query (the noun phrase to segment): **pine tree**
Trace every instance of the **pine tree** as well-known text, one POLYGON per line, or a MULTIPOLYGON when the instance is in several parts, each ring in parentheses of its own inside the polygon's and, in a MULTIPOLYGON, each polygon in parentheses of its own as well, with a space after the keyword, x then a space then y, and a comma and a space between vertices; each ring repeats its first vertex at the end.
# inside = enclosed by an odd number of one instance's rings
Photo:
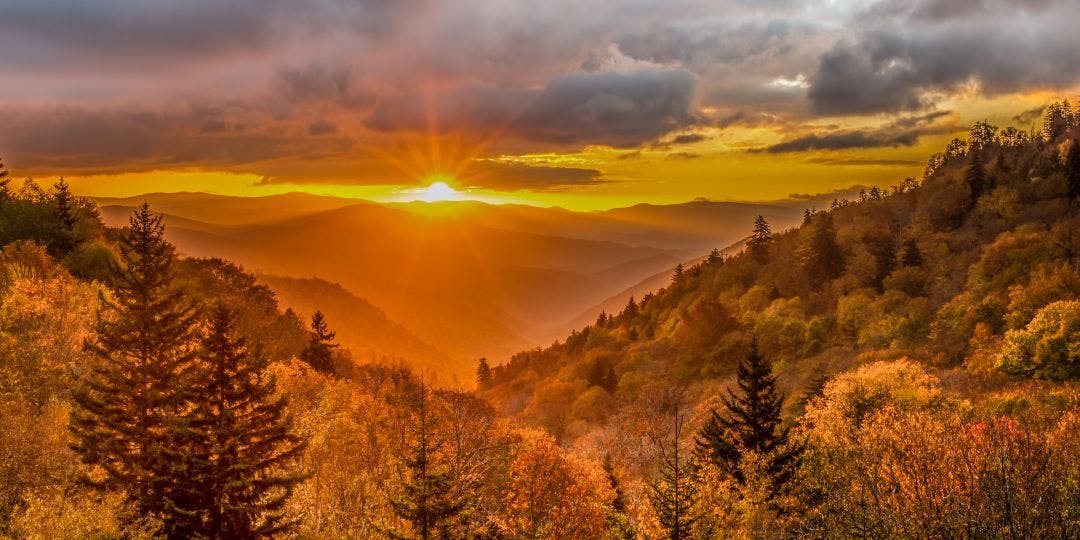
POLYGON ((322 311, 318 310, 312 316, 309 335, 309 342, 300 355, 300 359, 312 366, 315 370, 325 374, 335 374, 333 349, 340 346, 334 342, 337 333, 330 331, 322 311))
POLYGON ((751 257, 758 262, 762 264, 768 262, 769 254, 769 249, 772 239, 772 234, 771 229, 766 219, 761 214, 755 219, 753 232, 750 238, 747 242, 747 249, 751 257))
POLYGON ((5 200, 11 197, 9 183, 10 185, 10 180, 9 173, 3 164, 2 159, 0 159, 0 200, 5 200))
POLYGON ((267 537, 285 532, 294 524, 286 520, 282 510, 294 488, 304 476, 284 473, 283 467, 300 455, 306 445, 292 431, 292 421, 285 415, 286 400, 283 396, 275 397, 275 382, 265 372, 267 360, 249 355, 244 338, 234 338, 235 317, 223 303, 219 303, 212 312, 208 324, 208 330, 201 341, 199 375, 197 381, 201 396, 191 418, 185 446, 190 452, 185 496, 175 502, 181 510, 192 517, 191 525, 186 532, 192 536, 219 539, 267 537))
POLYGON ((621 315, 624 321, 628 322, 633 320, 637 316, 639 309, 638 305, 635 300, 633 296, 631 296, 628 302, 621 315))
POLYGON ((53 197, 56 211, 58 216, 65 227, 69 231, 73 231, 78 219, 75 215, 74 198, 65 180, 62 176, 54 186, 54 193, 53 197))
POLYGON ((799 256, 802 261, 804 271, 812 286, 818 287, 842 274, 845 266, 844 253, 838 242, 831 213, 826 212, 815 216, 807 244, 801 247, 799 256))
POLYGON ((740 467, 743 454, 753 452, 766 458, 770 500, 776 497, 791 479, 801 456, 802 446, 789 444, 788 429, 782 426, 781 410, 783 398, 776 390, 776 377, 771 374, 771 367, 758 352, 756 341, 752 341, 744 360, 739 363, 737 370, 738 393, 731 391, 722 400, 725 410, 724 416, 714 410, 699 434, 696 442, 699 453, 741 485, 746 481, 740 467))
POLYGON ((900 262, 902 267, 917 267, 923 265, 923 259, 917 243, 914 239, 910 238, 904 242, 904 249, 902 253, 900 262))
POLYGON ((684 422, 678 406, 674 406, 674 427, 671 441, 663 444, 660 449, 660 469, 658 478, 649 485, 648 497, 661 525, 667 533, 667 538, 671 540, 679 540, 693 537, 695 525, 701 517, 696 508, 698 495, 697 468, 693 454, 682 449, 681 440, 684 428, 684 422))
POLYGON ((965 180, 970 192, 969 207, 974 209, 977 204, 978 200, 988 187, 985 169, 982 164, 980 154, 976 151, 972 151, 970 162, 965 175, 965 180))
POLYGON ((183 495, 177 488, 184 483, 182 469, 177 465, 185 460, 178 447, 178 432, 183 426, 189 403, 197 400, 190 380, 195 362, 194 330, 198 314, 186 297, 173 286, 174 247, 164 240, 161 217, 153 214, 145 202, 132 216, 120 242, 122 264, 115 268, 113 297, 101 296, 102 308, 94 339, 87 342, 87 348, 98 359, 73 395, 77 406, 72 416, 73 448, 85 463, 99 467, 105 474, 100 486, 124 488, 142 513, 163 519, 167 534, 174 537, 186 517, 177 512, 173 501, 183 495))
POLYGON ((719 249, 715 248, 710 251, 710 252, 707 258, 707 263, 714 266, 719 265, 723 263, 723 253, 719 249))
POLYGON ((74 198, 65 180, 61 177, 59 181, 54 185, 54 192, 52 197, 55 211, 63 228, 58 234, 50 246, 54 253, 62 255, 67 253, 74 249, 78 243, 75 232, 75 226, 78 220, 75 214, 74 198))
POLYGON ((672 283, 675 284, 681 282, 685 274, 684 264, 678 263, 674 269, 672 279, 672 283))
POLYGON ((410 537, 395 530, 386 531, 391 538, 414 538, 424 540, 432 538, 454 538, 454 520, 465 508, 464 494, 458 489, 458 479, 453 468, 449 466, 441 455, 445 441, 438 432, 437 405, 432 398, 429 386, 420 380, 416 387, 405 389, 407 413, 400 426, 400 437, 397 448, 399 492, 389 494, 389 503, 395 515, 409 524, 412 533, 410 537))
POLYGON ((477 385, 482 388, 490 384, 492 379, 492 374, 491 369, 486 359, 482 357, 479 360, 477 370, 477 385))
POLYGON ((1080 197, 1080 139, 1073 139, 1071 143, 1067 154, 1065 166, 1065 172, 1067 181, 1069 198, 1074 200, 1080 197))
POLYGON ((893 237, 888 234, 877 234, 865 237, 863 240, 868 251, 874 259, 875 263, 875 271, 871 285, 879 291, 883 291, 884 280, 892 273, 896 266, 897 262, 897 258, 896 249, 893 237))

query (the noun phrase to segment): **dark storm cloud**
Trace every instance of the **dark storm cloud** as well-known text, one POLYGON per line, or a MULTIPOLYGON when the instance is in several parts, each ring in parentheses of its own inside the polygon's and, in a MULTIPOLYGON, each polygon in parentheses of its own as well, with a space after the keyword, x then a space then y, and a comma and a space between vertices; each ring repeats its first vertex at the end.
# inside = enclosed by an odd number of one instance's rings
POLYGON ((810 133, 758 150, 770 153, 781 153, 817 150, 835 150, 859 148, 892 147, 913 146, 922 135, 946 132, 953 129, 949 126, 936 124, 937 120, 952 114, 948 111, 934 111, 926 114, 898 118, 878 128, 850 130, 838 130, 822 133, 810 133))
POLYGON ((857 17, 853 27, 861 28, 852 39, 843 39, 821 57, 808 94, 815 112, 829 115, 860 114, 919 109, 931 105, 935 99, 933 93, 950 93, 973 82, 989 95, 1040 88, 1064 88, 1080 83, 1080 35, 1074 28, 1076 5, 1067 1, 1032 2, 993 0, 957 2, 934 0, 918 2, 881 2, 857 17))
POLYGON ((263 51, 296 39, 308 39, 330 31, 344 31, 374 37, 393 30, 421 1, 388 2, 383 0, 239 0, 227 2, 208 0, 160 0, 141 2, 118 0, 4 0, 0 5, 0 49, 10 53, 0 56, 0 65, 18 65, 25 69, 76 68, 174 68, 176 62, 211 61, 229 53, 263 51), (82 62, 93 62, 89 65, 78 66, 82 62))
POLYGON ((249 165, 285 156, 305 158, 344 152, 351 144, 343 139, 305 143, 300 138, 269 129, 250 131, 232 123, 230 117, 234 112, 220 109, 191 107, 164 112, 152 110, 117 111, 66 107, 50 107, 30 110, 5 110, 0 113, 0 146, 20 169, 34 172, 57 170, 67 173, 109 173, 145 170, 164 167, 213 166, 228 169, 234 166, 249 165))
POLYGON ((552 80, 542 91, 496 88, 470 88, 461 93, 441 96, 430 105, 417 95, 381 101, 367 123, 369 128, 389 132, 403 130, 425 131, 432 128, 431 118, 437 119, 439 129, 476 128, 506 132, 507 137, 513 136, 534 142, 560 145, 603 144, 620 147, 639 145, 676 129, 690 125, 696 120, 693 104, 696 78, 684 69, 642 69, 630 73, 610 72, 593 73, 577 72, 552 80))
MULTIPOLYGON (((0 0, 0 99, 8 113, 0 122, 0 151, 31 167, 78 167, 105 170, 181 166, 243 168, 275 160, 273 178, 298 178, 302 173, 284 162, 314 164, 313 156, 346 164, 353 144, 389 149, 416 132, 454 133, 469 142, 484 141, 482 157, 541 149, 577 149, 592 144, 634 149, 698 142, 693 126, 760 127, 790 135, 768 152, 911 145, 938 120, 906 117, 880 129, 800 129, 814 116, 936 111, 933 105, 977 83, 984 94, 1040 89, 1060 90, 1080 82, 1080 33, 1074 31, 1075 0, 880 0, 867 3, 835 0, 636 0, 628 3, 605 0, 469 0, 239 0, 224 3, 210 0, 0 0)), ((564 186, 547 172, 520 171, 517 176, 564 186)), ((593 176, 562 171, 570 184, 593 176)))

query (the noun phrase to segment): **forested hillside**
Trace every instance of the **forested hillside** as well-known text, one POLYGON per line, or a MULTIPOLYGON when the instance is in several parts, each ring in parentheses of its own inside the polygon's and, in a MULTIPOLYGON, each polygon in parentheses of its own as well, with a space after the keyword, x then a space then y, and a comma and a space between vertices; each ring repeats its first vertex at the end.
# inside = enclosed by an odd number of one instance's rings
POLYGON ((1080 437, 1077 433, 1080 404, 1080 300, 1080 143, 1080 120, 1065 102, 1048 108, 1043 131, 1027 132, 980 123, 930 159, 922 179, 906 179, 887 190, 869 189, 853 200, 834 200, 828 210, 807 213, 800 227, 776 232, 760 217, 744 251, 729 254, 718 251, 699 264, 678 271, 664 291, 635 300, 547 348, 521 352, 505 365, 480 366, 481 394, 507 414, 548 431, 577 454, 612 463, 615 476, 625 479, 628 512, 646 536, 684 534, 688 536, 991 537, 1070 537, 1080 531, 1080 437), (753 347, 766 367, 757 380, 738 370, 753 347), (771 370, 783 416, 771 416, 764 391, 771 370), (749 443, 737 435, 745 429, 781 439, 775 448, 749 443), (772 461, 786 450, 798 446, 799 466, 790 471, 772 461), (763 400, 748 412, 737 405, 749 387, 763 400))
POLYGON ((690 267, 678 266, 672 282, 544 348, 520 352, 505 364, 479 360, 476 387, 435 384, 395 358, 378 363, 346 349, 337 335, 363 340, 347 308, 318 308, 350 298, 331 298, 329 284, 258 278, 227 260, 179 257, 160 216, 147 204, 132 212, 125 227, 106 227, 93 202, 72 196, 63 180, 47 190, 28 180, 19 190, 0 172, 0 536, 16 538, 250 538, 263 537, 340 538, 1076 538, 1080 521, 1080 118, 1063 102, 1048 108, 1043 130, 1027 132, 980 123, 929 161, 924 175, 807 213, 800 227, 775 232, 763 217, 739 254, 714 251, 690 267), (274 286, 303 297, 303 318, 279 301, 274 286))

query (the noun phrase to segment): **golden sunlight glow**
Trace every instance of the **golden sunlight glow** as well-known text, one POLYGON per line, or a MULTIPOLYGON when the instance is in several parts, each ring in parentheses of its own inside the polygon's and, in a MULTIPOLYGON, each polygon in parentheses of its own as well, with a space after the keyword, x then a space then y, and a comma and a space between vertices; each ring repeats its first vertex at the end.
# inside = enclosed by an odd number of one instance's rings
POLYGON ((435 181, 427 187, 417 191, 416 200, 427 202, 454 201, 463 199, 464 195, 443 181, 435 181))

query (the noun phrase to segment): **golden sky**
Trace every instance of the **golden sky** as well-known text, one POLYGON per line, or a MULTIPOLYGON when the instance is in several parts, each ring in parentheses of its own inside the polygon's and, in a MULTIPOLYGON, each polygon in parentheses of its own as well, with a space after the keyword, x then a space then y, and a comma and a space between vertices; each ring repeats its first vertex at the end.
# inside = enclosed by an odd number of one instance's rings
POLYGON ((63 174, 81 195, 121 196, 160 191, 203 191, 241 196, 299 191, 386 201, 424 198, 423 187, 438 181, 453 187, 448 197, 593 210, 643 202, 672 203, 703 197, 718 200, 770 200, 861 185, 888 185, 920 172, 927 157, 977 120, 1029 129, 1047 102, 1070 96, 1080 77, 1080 38, 1069 26, 1074 9, 1067 0, 767 1, 723 0, 554 0, 542 3, 505 0, 299 1, 180 2, 173 0, 124 6, 107 0, 44 0, 0 8, 0 155, 14 174, 49 182, 63 174))

